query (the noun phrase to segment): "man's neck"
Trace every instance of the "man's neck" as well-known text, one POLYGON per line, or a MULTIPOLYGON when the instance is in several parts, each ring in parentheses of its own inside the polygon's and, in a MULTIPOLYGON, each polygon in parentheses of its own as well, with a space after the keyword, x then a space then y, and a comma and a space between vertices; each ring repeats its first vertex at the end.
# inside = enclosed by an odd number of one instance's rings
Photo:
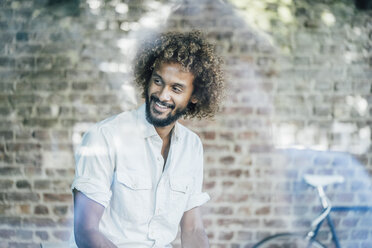
POLYGON ((164 143, 164 141, 168 141, 170 137, 171 132, 174 126, 175 126, 175 122, 167 126, 163 127, 155 127, 155 129, 160 137, 163 141, 164 143))

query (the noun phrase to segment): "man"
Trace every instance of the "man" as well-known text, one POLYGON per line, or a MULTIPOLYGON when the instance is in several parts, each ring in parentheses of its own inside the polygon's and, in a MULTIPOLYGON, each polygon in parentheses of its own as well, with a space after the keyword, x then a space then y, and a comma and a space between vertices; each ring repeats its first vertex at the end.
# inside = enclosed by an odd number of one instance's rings
POLYGON ((171 247, 170 243, 176 238, 179 224, 181 228, 181 241, 183 247, 209 247, 208 239, 204 230, 199 207, 210 199, 208 194, 202 192, 203 170, 203 154, 201 140, 192 132, 177 122, 180 117, 206 117, 213 116, 217 109, 223 85, 220 59, 214 54, 213 46, 206 41, 198 31, 187 33, 172 32, 163 34, 158 38, 145 44, 136 59, 137 63, 134 70, 136 82, 143 90, 144 104, 138 110, 122 113, 98 123, 84 135, 83 141, 76 154, 76 174, 72 187, 74 194, 74 239, 78 247, 124 247, 128 248, 157 247, 171 247))

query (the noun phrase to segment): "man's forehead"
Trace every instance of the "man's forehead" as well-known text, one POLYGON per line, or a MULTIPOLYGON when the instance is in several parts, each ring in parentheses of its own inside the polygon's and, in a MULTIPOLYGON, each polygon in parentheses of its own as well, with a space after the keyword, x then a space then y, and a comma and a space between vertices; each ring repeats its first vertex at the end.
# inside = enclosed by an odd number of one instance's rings
POLYGON ((172 65, 178 67, 182 72, 189 73, 189 72, 193 74, 189 68, 185 67, 182 63, 175 61, 156 61, 154 68, 154 71, 158 71, 159 72, 161 68, 168 65, 172 65))

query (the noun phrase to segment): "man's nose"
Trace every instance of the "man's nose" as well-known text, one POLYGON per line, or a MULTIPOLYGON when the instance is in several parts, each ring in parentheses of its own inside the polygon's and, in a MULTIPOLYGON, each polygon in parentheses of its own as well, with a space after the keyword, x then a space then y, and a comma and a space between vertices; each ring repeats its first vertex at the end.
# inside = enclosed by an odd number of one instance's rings
POLYGON ((159 100, 162 101, 169 101, 171 99, 169 89, 168 91, 167 87, 164 87, 161 91, 159 96, 159 100))

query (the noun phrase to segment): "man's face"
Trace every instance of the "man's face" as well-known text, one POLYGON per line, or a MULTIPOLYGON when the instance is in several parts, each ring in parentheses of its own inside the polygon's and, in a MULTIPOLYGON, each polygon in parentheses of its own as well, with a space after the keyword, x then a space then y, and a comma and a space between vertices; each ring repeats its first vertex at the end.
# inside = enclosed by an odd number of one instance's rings
POLYGON ((187 107, 190 102, 194 103, 198 102, 192 95, 194 87, 193 88, 194 75, 190 72, 186 72, 182 70, 182 66, 178 63, 161 63, 159 67, 155 68, 150 80, 147 91, 146 104, 146 117, 148 121, 156 127, 164 127, 170 125, 183 115, 186 113, 187 107))

